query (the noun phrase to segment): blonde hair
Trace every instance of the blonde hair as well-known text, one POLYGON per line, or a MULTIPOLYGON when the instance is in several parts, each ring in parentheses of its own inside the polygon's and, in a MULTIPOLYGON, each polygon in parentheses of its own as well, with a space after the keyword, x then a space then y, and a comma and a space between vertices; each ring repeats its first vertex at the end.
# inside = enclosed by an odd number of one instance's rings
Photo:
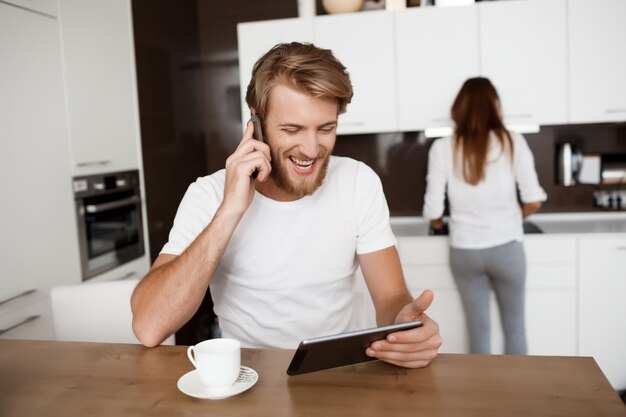
POLYGON ((269 98, 271 89, 278 83, 283 83, 306 93, 314 97, 336 100, 338 107, 338 114, 344 113, 353 96, 353 91, 349 75, 345 68, 328 49, 322 49, 307 43, 290 42, 276 45, 260 58, 253 67, 251 80, 247 88, 246 101, 249 107, 254 109, 261 119, 265 118, 269 107, 269 98))

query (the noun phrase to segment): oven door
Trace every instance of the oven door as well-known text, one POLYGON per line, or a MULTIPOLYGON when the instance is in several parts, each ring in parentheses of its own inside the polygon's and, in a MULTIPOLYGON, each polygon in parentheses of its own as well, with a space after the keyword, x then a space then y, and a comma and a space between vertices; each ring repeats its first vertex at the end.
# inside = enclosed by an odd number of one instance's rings
POLYGON ((113 192, 108 194, 81 198, 77 202, 83 281, 89 278, 144 255, 144 248, 141 212, 141 199, 132 189, 121 192, 113 192))

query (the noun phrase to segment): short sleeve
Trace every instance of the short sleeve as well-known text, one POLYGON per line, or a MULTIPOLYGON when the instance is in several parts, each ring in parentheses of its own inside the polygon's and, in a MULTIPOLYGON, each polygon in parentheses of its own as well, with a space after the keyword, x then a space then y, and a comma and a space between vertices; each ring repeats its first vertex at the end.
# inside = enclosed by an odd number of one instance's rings
POLYGON ((359 255, 384 249, 396 245, 396 239, 391 229, 387 202, 383 191, 381 182, 377 174, 369 167, 363 163, 359 163, 355 187, 355 196, 357 219, 357 244, 356 251, 359 255))
POLYGON ((535 168, 533 155, 524 137, 520 134, 516 134, 514 150, 515 168, 515 177, 519 188, 521 201, 527 203, 541 201, 546 201, 547 195, 539 183, 535 168))
POLYGON ((160 253, 164 253, 176 255, 182 254, 187 248, 207 226, 212 220, 223 198, 223 188, 212 176, 200 178, 189 186, 178 208, 174 221, 172 229, 170 230, 168 242, 165 244, 160 253))

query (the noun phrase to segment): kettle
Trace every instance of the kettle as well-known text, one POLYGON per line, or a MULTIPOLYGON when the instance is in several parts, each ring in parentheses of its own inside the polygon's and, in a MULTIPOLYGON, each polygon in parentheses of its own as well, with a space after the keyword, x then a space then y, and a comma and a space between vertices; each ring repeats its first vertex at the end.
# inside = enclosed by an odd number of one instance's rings
POLYGON ((577 184, 583 161, 582 153, 576 147, 569 143, 564 143, 559 146, 557 156, 557 183, 566 186, 571 186, 577 184))

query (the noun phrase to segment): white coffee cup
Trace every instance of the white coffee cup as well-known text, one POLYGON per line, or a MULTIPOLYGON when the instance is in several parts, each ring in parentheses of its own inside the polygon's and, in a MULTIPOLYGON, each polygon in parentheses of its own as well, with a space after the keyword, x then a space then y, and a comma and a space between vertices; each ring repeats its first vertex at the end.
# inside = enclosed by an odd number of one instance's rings
POLYGON ((216 339, 209 339, 188 348, 187 353, 190 360, 196 369, 202 382, 211 390, 219 390, 226 389, 233 385, 238 377, 240 369, 240 342, 234 339, 222 338, 216 339))

